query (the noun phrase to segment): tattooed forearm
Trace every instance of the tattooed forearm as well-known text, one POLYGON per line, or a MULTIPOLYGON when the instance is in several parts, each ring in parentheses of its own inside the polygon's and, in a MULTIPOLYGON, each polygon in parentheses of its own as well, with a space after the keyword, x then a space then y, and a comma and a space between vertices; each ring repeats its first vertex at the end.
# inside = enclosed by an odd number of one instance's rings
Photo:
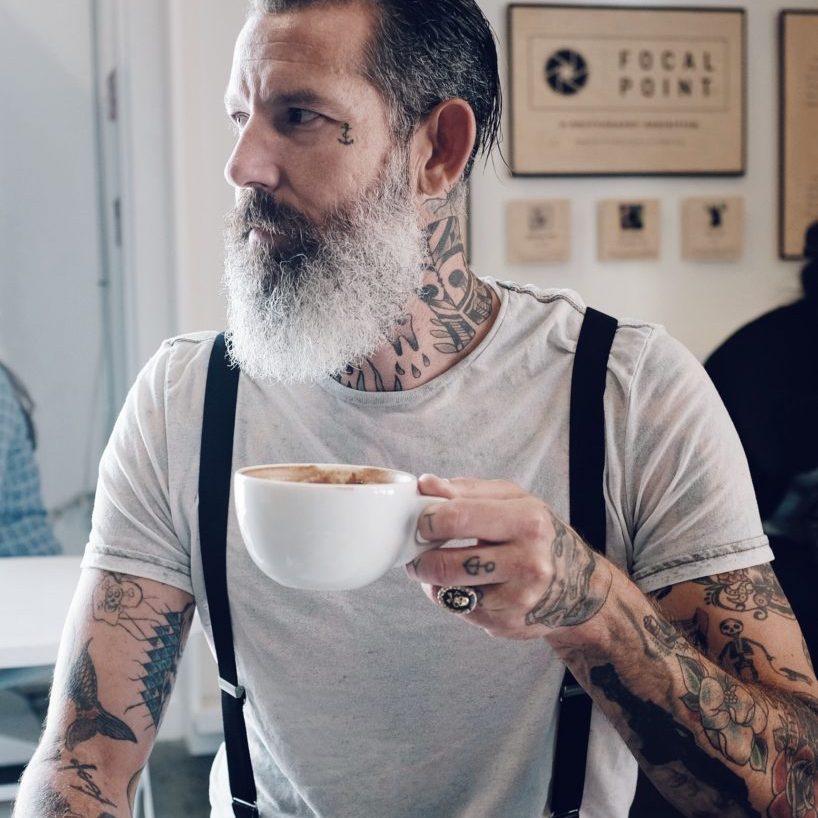
POLYGON ((555 565, 553 571, 554 579, 545 594, 534 608, 527 614, 526 623, 530 625, 542 624, 552 628, 579 625, 593 617, 604 604, 610 589, 610 570, 597 557, 591 548, 584 543, 557 518, 553 516, 554 534, 552 554, 555 565), (592 587, 592 579, 598 567, 608 572, 604 590, 596 592, 592 587))
POLYGON ((766 564, 761 566, 733 571, 695 580, 696 583, 705 586, 705 600, 708 605, 734 612, 752 612, 754 619, 765 620, 771 613, 789 619, 796 618, 770 565, 766 564))
POLYGON ((164 623, 154 629, 146 659, 141 665, 144 672, 138 679, 142 684, 141 702, 126 709, 145 707, 148 725, 158 730, 166 704, 173 687, 176 676, 178 664, 193 612, 193 602, 185 608, 178 612, 168 611, 163 615, 164 623))
POLYGON ((71 758, 68 766, 60 768, 60 771, 70 771, 75 773, 82 783, 78 785, 74 784, 69 785, 72 789, 89 796, 101 804, 116 807, 117 805, 112 801, 103 796, 101 788, 95 782, 93 778, 93 773, 97 771, 98 767, 92 764, 84 764, 75 758, 71 758))
MULTIPOLYGON (((76 805, 71 802, 66 794, 60 792, 53 786, 46 785, 40 791, 28 811, 19 802, 15 805, 14 818, 92 818, 121 818, 105 810, 99 812, 83 806, 85 802, 82 796, 72 795, 72 799, 76 798, 76 805)), ((131 814, 130 808, 128 814, 129 818, 131 814)), ((116 808, 114 804, 109 805, 116 808)))
POLYGON ((142 683, 141 701, 126 709, 144 708, 147 718, 147 727, 158 729, 166 702, 174 683, 178 664, 193 614, 194 606, 192 602, 180 611, 158 611, 146 597, 138 581, 125 579, 120 575, 107 572, 94 593, 93 614, 95 619, 125 630, 132 638, 145 643, 146 660, 140 663, 143 673, 133 680, 142 683))
POLYGON ((726 637, 727 641, 718 656, 719 663, 724 667, 730 669, 737 678, 754 681, 758 681, 760 677, 756 664, 756 658, 762 657, 772 671, 792 681, 799 681, 808 685, 812 685, 812 680, 806 675, 787 667, 776 667, 775 658, 759 640, 751 639, 743 635, 744 625, 739 619, 729 618, 720 622, 720 631, 726 637))
MULTIPOLYGON (((685 816, 741 816, 745 818, 818 818, 818 700, 801 691, 815 678, 784 666, 790 662, 776 658, 775 653, 791 658, 797 668, 800 654, 790 624, 775 628, 752 616, 758 607, 721 619, 712 631, 707 609, 696 608, 692 617, 672 621, 633 589, 623 595, 618 580, 612 602, 602 614, 612 630, 602 646, 590 645, 570 656, 569 665, 620 731, 654 784, 685 816), (782 636, 772 652, 765 644, 765 634, 782 636), (712 642, 706 657, 697 642, 709 634, 712 642), (776 675, 787 681, 776 687, 776 675)), ((676 611, 696 598, 696 586, 688 584, 677 598, 676 611)))
POLYGON ((671 769, 674 774, 661 776, 666 782, 673 781, 677 790, 684 784, 695 789, 698 801, 696 815, 709 816, 758 816, 751 803, 747 785, 743 779, 720 761, 703 750, 690 729, 666 710, 648 699, 633 692, 623 681, 611 663, 590 668, 590 681, 610 701, 618 705, 634 735, 638 737, 638 751, 649 767, 671 769))
POLYGON ((75 720, 69 725, 65 738, 65 746, 70 751, 81 743, 90 739, 99 734, 115 740, 122 740, 136 743, 137 740, 133 732, 125 722, 105 710, 99 700, 97 684, 97 674, 89 652, 89 647, 92 640, 88 640, 70 671, 67 688, 68 695, 76 710, 75 720))

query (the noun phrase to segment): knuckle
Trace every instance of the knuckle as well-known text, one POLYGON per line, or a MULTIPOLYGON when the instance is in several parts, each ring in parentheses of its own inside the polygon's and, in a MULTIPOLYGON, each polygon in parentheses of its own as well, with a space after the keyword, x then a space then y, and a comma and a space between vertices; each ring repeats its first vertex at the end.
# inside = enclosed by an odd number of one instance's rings
POLYGON ((527 592, 535 593, 541 590, 550 580, 550 566, 543 560, 536 558, 528 558, 520 561, 515 567, 515 575, 520 581, 527 592))
POLYGON ((540 540, 546 538, 551 529, 550 522, 544 510, 539 508, 532 509, 524 516, 521 527, 521 532, 524 538, 532 540, 540 540))
POLYGON ((520 597, 521 608, 527 612, 537 607, 542 599, 543 597, 543 588, 539 587, 527 586, 520 597))

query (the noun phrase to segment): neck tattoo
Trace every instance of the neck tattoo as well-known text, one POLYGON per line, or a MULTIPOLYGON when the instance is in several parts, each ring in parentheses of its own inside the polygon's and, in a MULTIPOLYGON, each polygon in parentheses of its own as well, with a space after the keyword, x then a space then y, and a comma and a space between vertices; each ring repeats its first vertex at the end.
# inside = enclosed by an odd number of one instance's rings
POLYGON ((467 353, 482 326, 492 317, 495 307, 491 289, 467 268, 458 217, 447 216, 429 225, 426 231, 429 253, 418 295, 420 304, 432 314, 423 324, 429 328, 419 334, 415 328, 416 318, 422 317, 408 312, 398 320, 389 344, 394 354, 394 363, 385 363, 380 355, 376 364, 371 356, 355 365, 349 365, 335 377, 338 382, 357 391, 402 391, 413 386, 432 365, 432 357, 461 355, 467 353))

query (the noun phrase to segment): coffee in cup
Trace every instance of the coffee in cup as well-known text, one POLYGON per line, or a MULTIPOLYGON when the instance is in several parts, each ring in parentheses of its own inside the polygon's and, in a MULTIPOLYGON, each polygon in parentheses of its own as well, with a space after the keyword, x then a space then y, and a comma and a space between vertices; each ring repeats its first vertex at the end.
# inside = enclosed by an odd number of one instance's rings
POLYGON ((248 467, 237 471, 234 478, 235 501, 240 530, 249 554, 259 568, 278 583, 293 588, 316 590, 349 590, 364 586, 378 579, 393 567, 407 563, 436 544, 419 541, 416 530, 417 521, 423 510, 444 500, 418 494, 416 477, 408 473, 379 467, 330 464, 278 464, 248 467))

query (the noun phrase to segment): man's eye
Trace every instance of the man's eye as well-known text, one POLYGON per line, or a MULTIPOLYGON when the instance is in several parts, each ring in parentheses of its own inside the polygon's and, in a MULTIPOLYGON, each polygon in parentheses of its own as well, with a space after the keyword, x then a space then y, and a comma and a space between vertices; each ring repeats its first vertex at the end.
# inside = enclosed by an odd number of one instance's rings
POLYGON ((287 123, 291 125, 306 125, 318 119, 320 115, 310 110, 297 108, 290 108, 287 112, 287 123))
POLYGON ((231 120, 237 129, 242 129, 247 122, 250 117, 244 113, 238 112, 230 115, 231 120))

